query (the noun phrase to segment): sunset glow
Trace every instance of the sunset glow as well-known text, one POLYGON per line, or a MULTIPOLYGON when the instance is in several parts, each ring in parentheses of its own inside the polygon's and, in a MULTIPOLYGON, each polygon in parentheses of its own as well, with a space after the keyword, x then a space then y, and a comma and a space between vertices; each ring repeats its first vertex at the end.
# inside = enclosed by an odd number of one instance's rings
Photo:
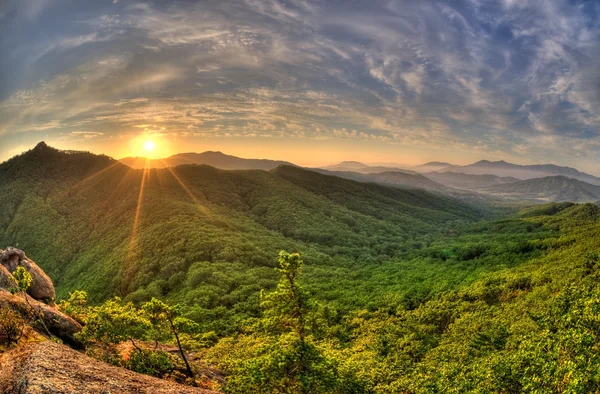
POLYGON ((180 152, 218 150, 240 156, 287 160, 306 166, 324 165, 347 160, 415 165, 432 160, 466 164, 482 159, 528 164, 550 162, 600 174, 600 107, 597 94, 599 53, 596 39, 600 33, 598 8, 590 1, 577 5, 565 0, 546 2, 417 1, 345 2, 292 0, 251 1, 219 0, 172 2, 119 1, 77 2, 63 8, 58 1, 23 2, 11 1, 0 4, 0 37, 4 37, 0 79, 0 146, 9 146, 0 152, 0 161, 27 150, 42 140, 62 149, 88 150, 120 158, 134 155, 161 158, 180 152))

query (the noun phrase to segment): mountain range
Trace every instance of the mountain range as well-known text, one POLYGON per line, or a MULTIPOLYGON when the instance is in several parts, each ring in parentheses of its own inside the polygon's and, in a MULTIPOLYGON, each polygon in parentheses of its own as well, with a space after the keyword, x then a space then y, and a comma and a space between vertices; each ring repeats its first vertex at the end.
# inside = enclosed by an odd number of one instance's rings
MULTIPOLYGON (((65 311, 81 317, 85 328, 95 325, 97 315, 105 315, 111 330, 128 331, 121 321, 137 324, 126 315, 153 297, 162 300, 198 325, 184 338, 186 346, 196 350, 223 379, 227 392, 255 392, 256 363, 278 363, 291 341, 287 325, 298 320, 297 310, 307 311, 308 343, 320 365, 340 365, 324 378, 339 381, 339 393, 429 392, 419 388, 431 386, 436 391, 469 392, 473 391, 519 392, 533 382, 556 380, 547 392, 560 392, 575 370, 590 371, 598 363, 594 346, 600 335, 594 329, 599 257, 596 253, 600 208, 593 204, 554 203, 531 204, 521 211, 512 204, 488 205, 485 209, 442 195, 453 190, 424 176, 395 171, 367 174, 280 165, 273 169, 225 170, 206 165, 188 164, 173 167, 135 169, 109 157, 82 152, 61 151, 40 143, 35 148, 0 165, 0 244, 21 247, 55 283, 57 299, 42 297, 59 308, 54 316, 39 315, 51 323, 65 311), (65 300, 73 289, 87 291, 90 308, 65 300), (113 296, 132 302, 123 313, 113 296), (282 253, 278 271, 277 254, 282 250, 299 252, 301 257, 282 253), (296 262, 303 270, 290 271, 287 261, 296 262), (290 305, 287 299, 306 300, 306 310, 298 301, 290 305), (414 187, 436 187, 434 193, 414 187), (247 386, 234 391, 238 380, 247 386)), ((142 378, 88 359, 64 346, 48 342, 23 346, 1 355, 0 387, 19 385, 22 378, 37 380, 28 387, 58 389, 70 384, 133 391, 185 392, 183 388, 142 378)), ((446 182, 475 182, 483 193, 521 199, 596 199, 600 187, 561 175, 512 182, 492 175, 441 173, 446 182)), ((33 301, 4 290, 3 295, 24 306, 33 301)), ((576 392, 593 392, 599 382, 593 381, 576 392)), ((297 357, 295 352, 285 354, 294 369, 297 357)), ((261 384, 259 393, 273 392, 270 386, 261 384)), ((131 337, 131 351, 143 342, 131 337)), ((158 350, 157 342, 144 344, 158 350)))
POLYGON ((551 164, 529 165, 520 165, 504 162, 506 161, 492 161, 482 160, 475 163, 464 166, 460 166, 454 165, 446 167, 440 171, 447 172, 455 172, 469 174, 478 174, 476 175, 489 174, 504 177, 514 177, 522 180, 560 175, 579 180, 596 185, 600 185, 600 178, 577 170, 571 167, 559 166, 551 164))
POLYGON ((407 169, 403 169, 398 167, 378 166, 371 166, 360 162, 354 161, 344 161, 338 164, 322 167, 323 169, 331 171, 348 172, 355 172, 367 174, 375 173, 388 172, 403 172, 409 174, 414 174, 417 172, 407 169))
MULTIPOLYGON (((354 181, 293 166, 280 166, 272 170, 223 170, 205 165, 185 165, 161 169, 133 169, 111 158, 83 152, 63 152, 41 143, 33 149, 0 165, 0 244, 16 246, 25 250, 53 278, 59 297, 64 297, 74 289, 85 289, 96 302, 117 294, 139 303, 158 296, 187 307, 191 316, 206 329, 222 332, 232 329, 239 317, 257 314, 259 289, 274 286, 276 256, 281 249, 301 252, 307 264, 306 281, 311 288, 320 289, 324 297, 333 297, 343 286, 370 294, 358 278, 352 279, 352 262, 356 255, 368 259, 370 253, 383 260, 402 252, 412 240, 438 233, 482 216, 477 209, 457 200, 416 189, 404 189, 354 181), (337 274, 347 278, 345 286, 338 283, 337 274)), ((378 271, 374 266, 369 275, 378 271)))
POLYGON ((477 190, 500 184, 514 183, 520 181, 519 179, 512 177, 502 177, 495 175, 488 174, 480 175, 467 174, 448 171, 449 172, 431 172, 425 173, 422 175, 448 187, 470 190, 477 190))
POLYGON ((124 164, 132 168, 138 169, 147 168, 163 168, 172 167, 189 164, 208 165, 217 168, 229 170, 238 170, 251 169, 270 170, 282 165, 288 165, 293 166, 291 162, 262 159, 245 159, 229 155, 216 151, 207 151, 202 153, 182 153, 173 155, 163 159, 149 159, 142 157, 127 157, 119 160, 124 164))
POLYGON ((313 169, 314 171, 329 175, 336 176, 341 178, 350 179, 361 182, 367 182, 405 188, 423 189, 430 191, 445 193, 449 191, 448 187, 429 178, 420 174, 412 174, 398 171, 370 172, 365 173, 350 171, 336 171, 320 169, 313 169))
POLYGON ((540 178, 535 178, 517 182, 492 186, 483 190, 483 192, 487 192, 497 196, 521 200, 526 199, 546 201, 565 202, 594 202, 600 200, 600 186, 593 185, 573 178, 560 175, 540 178))
POLYGON ((484 160, 465 166, 460 166, 442 162, 431 162, 405 170, 384 168, 372 166, 357 162, 345 162, 324 168, 330 170, 335 169, 332 174, 364 182, 371 182, 395 186, 420 188, 461 198, 467 197, 472 200, 475 195, 466 195, 459 190, 466 190, 475 193, 481 198, 491 197, 513 200, 590 202, 598 200, 595 190, 600 184, 600 178, 574 169, 550 164, 534 165, 520 165, 499 161, 484 160))

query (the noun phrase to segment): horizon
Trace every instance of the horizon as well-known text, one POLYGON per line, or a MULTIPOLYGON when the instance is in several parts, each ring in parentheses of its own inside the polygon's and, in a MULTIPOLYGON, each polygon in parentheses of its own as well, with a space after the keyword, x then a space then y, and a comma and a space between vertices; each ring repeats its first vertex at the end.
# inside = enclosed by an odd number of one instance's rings
POLYGON ((343 161, 388 162, 408 167, 431 161, 442 161, 462 165, 488 159, 523 164, 548 163, 577 168, 588 173, 600 173, 600 104, 595 88, 600 82, 596 66, 600 58, 596 43, 600 35, 599 10, 592 2, 457 1, 449 5, 444 2, 377 1, 367 4, 301 0, 179 2, 168 4, 159 1, 109 0, 99 2, 10 0, 0 5, 0 67, 0 143, 0 161, 4 161, 42 139, 63 149, 86 150, 115 157, 140 156, 140 145, 150 138, 156 145, 156 158, 186 151, 222 150, 236 156, 273 158, 310 166, 343 161))
MULTIPOLYGON (((402 165, 401 163, 387 162, 373 162, 350 159, 345 159, 337 161, 324 163, 312 166, 312 168, 323 168, 329 166, 333 166, 347 162, 351 162, 358 163, 370 166, 395 167, 408 170, 411 168, 432 163, 444 163, 453 166, 464 166, 474 164, 481 162, 500 162, 504 163, 524 166, 525 165, 545 165, 554 163, 544 163, 522 164, 504 160, 503 159, 493 160, 483 159, 471 162, 467 162, 463 164, 448 162, 442 162, 438 160, 426 161, 411 165, 402 165)), ((310 169, 311 165, 306 165, 289 160, 280 158, 268 157, 247 157, 242 155, 238 155, 219 149, 212 149, 201 151, 184 151, 171 154, 168 156, 159 157, 137 156, 128 156, 117 158, 102 152, 95 152, 88 150, 74 149, 78 151, 87 152, 97 155, 105 155, 119 161, 127 159, 138 159, 157 160, 166 159, 172 156, 183 154, 200 154, 210 152, 219 153, 244 159, 263 159, 277 161, 287 161, 295 165, 310 169)), ((33 149, 42 143, 49 147, 60 150, 72 150, 50 144, 43 141, 39 141, 35 145, 16 154, 0 162, 0 164, 4 163, 15 157, 25 153, 33 149)), ((587 172, 575 167, 567 166, 561 166, 575 169, 594 176, 600 176, 600 174, 596 174, 592 172, 587 172)))

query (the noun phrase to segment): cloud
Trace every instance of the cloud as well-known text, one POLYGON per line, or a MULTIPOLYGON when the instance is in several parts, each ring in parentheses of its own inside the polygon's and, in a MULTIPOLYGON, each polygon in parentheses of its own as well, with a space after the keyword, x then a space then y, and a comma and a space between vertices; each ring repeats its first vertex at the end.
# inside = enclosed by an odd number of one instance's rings
MULTIPOLYGON (((115 8, 86 5, 65 9, 65 26, 58 28, 38 10, 34 12, 47 33, 30 42, 12 42, 7 60, 0 60, 0 65, 15 68, 6 92, 0 91, 0 130, 25 133, 32 130, 63 130, 81 139, 81 132, 113 134, 140 132, 136 125, 150 124, 173 133, 221 136, 274 136, 292 138, 375 140, 433 149, 460 149, 527 160, 566 156, 557 153, 564 142, 587 152, 568 151, 584 162, 598 157, 600 150, 596 143, 600 124, 599 63, 600 11, 591 3, 562 0, 487 1, 483 0, 410 2, 398 0, 355 2, 294 0, 211 0, 199 2, 161 2, 127 3, 119 6, 119 15, 111 14, 115 8), (30 65, 20 74, 17 64, 30 65)), ((8 17, 7 7, 0 8, 0 19, 8 17)))

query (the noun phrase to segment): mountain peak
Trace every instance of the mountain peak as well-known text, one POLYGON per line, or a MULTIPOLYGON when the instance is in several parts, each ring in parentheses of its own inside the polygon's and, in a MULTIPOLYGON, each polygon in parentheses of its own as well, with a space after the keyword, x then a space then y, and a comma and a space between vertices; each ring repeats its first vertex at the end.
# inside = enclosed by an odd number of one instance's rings
POLYGON ((44 141, 40 141, 34 148, 34 150, 43 150, 49 148, 49 147, 44 141))

